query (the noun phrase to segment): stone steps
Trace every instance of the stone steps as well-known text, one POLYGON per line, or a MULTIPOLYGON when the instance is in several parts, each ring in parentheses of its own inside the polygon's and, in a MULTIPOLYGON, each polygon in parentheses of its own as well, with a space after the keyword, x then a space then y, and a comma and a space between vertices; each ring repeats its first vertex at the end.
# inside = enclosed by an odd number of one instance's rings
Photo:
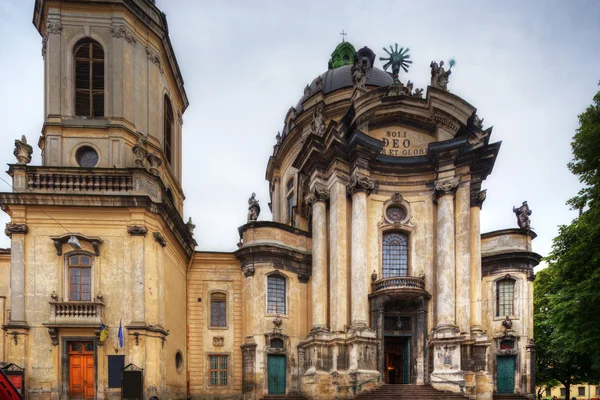
POLYGON ((380 400, 389 399, 432 400, 437 399, 460 400, 468 399, 467 397, 459 393, 439 391, 428 385, 400 385, 386 384, 370 392, 361 394, 355 398, 358 400, 380 400))
POLYGON ((260 400, 307 400, 305 396, 294 394, 290 394, 292 395, 268 395, 261 398, 260 400))
POLYGON ((494 394, 493 399, 496 400, 528 400, 528 398, 524 396, 516 394, 494 394))

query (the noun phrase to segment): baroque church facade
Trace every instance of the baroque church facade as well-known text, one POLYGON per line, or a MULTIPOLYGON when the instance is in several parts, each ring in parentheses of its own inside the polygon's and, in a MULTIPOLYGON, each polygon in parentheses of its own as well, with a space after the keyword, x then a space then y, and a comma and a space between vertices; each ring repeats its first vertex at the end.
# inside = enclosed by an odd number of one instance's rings
POLYGON ((299 395, 309 399, 353 398, 387 384, 427 386, 483 400, 504 392, 530 397, 535 393, 535 346, 533 340, 533 268, 541 259, 533 250, 527 203, 515 210, 520 227, 485 233, 480 231, 480 211, 487 193, 481 186, 493 169, 501 144, 491 140, 492 128, 485 129, 475 107, 447 90, 452 66, 431 62, 431 84, 424 91, 401 79, 410 62, 408 51, 394 46, 381 55, 385 69, 376 68, 374 51, 343 42, 334 50, 326 71, 307 84, 302 98, 289 110, 266 167, 273 221, 259 220, 260 206, 254 195, 248 201, 248 222, 239 227, 238 250, 230 253, 197 251, 192 220, 183 220, 182 155, 182 125, 188 99, 168 33, 166 17, 151 0, 35 0, 33 22, 42 37, 45 82, 43 131, 37 143, 42 153, 41 166, 30 165, 33 148, 24 137, 15 141, 16 162, 8 167, 14 190, 0 194, 2 209, 11 217, 5 231, 11 239, 11 248, 0 252, 0 316, 3 322, 0 358, 9 370, 25 372, 20 386, 25 399, 121 399, 123 368, 140 372, 144 398, 176 399, 261 398, 268 395, 299 395), (104 341, 102 328, 107 326, 110 336, 104 341))

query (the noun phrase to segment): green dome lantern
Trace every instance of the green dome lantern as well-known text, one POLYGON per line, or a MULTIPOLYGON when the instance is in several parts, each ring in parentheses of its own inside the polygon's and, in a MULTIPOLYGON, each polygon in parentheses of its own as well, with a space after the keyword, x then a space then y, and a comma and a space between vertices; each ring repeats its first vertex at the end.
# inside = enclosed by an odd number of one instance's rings
POLYGON ((335 49, 331 55, 331 59, 329 60, 328 67, 330 69, 335 69, 341 67, 345 65, 352 65, 354 61, 354 57, 356 53, 356 51, 354 47, 351 43, 343 41, 335 49))

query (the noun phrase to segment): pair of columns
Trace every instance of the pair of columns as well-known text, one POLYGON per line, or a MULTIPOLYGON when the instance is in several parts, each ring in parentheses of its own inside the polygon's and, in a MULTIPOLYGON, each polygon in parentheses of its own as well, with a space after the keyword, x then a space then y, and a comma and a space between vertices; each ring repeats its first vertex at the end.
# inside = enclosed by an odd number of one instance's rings
POLYGON ((471 196, 470 183, 466 182, 459 186, 461 178, 451 178, 443 180, 435 181, 435 187, 438 205, 437 212, 437 240, 436 255, 437 263, 436 286, 437 297, 436 302, 437 324, 435 329, 436 333, 481 332, 481 243, 479 214, 482 202, 485 198, 485 192, 476 192, 475 196, 471 196))
POLYGON ((347 302, 346 288, 348 276, 351 276, 351 328, 366 327, 368 320, 368 277, 367 254, 367 197, 374 188, 374 182, 367 177, 355 175, 344 192, 344 186, 338 181, 331 187, 332 203, 330 213, 330 243, 332 267, 330 273, 331 295, 328 302, 327 284, 328 280, 328 271, 327 208, 326 204, 330 197, 330 192, 324 185, 317 183, 306 200, 312 207, 312 332, 328 331, 327 316, 331 308, 332 331, 343 331, 346 324, 347 302), (345 262, 346 258, 345 199, 346 194, 352 197, 351 240, 351 255, 350 274, 346 273, 345 262))

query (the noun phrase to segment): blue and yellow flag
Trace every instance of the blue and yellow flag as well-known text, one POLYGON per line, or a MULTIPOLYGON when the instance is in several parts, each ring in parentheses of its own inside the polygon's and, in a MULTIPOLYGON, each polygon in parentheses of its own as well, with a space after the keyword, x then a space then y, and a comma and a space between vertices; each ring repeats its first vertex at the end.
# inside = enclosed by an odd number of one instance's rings
POLYGON ((123 346, 123 331, 122 324, 122 320, 121 318, 119 330, 118 332, 119 346, 121 349, 123 346))
POLYGON ((105 325, 101 319, 100 337, 99 338, 100 342, 104 342, 108 337, 109 335, 107 327, 105 325))

